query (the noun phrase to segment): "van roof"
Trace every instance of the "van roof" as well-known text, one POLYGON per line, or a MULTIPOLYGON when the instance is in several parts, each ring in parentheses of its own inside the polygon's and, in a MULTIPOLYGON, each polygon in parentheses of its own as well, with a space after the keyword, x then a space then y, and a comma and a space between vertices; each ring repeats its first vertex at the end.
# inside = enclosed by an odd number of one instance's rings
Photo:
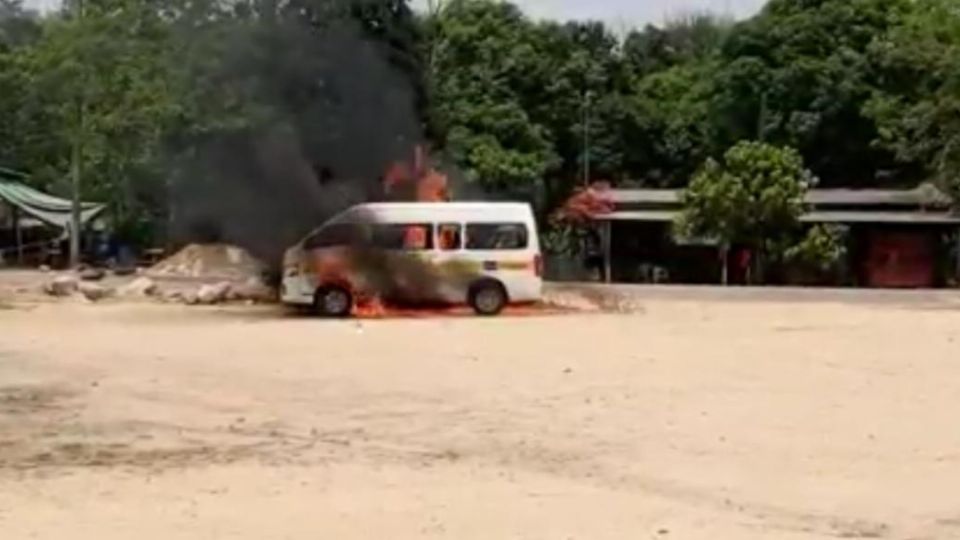
POLYGON ((521 202, 377 202, 355 205, 354 209, 359 208, 382 209, 388 210, 393 209, 412 209, 419 210, 428 209, 432 211, 437 210, 445 211, 476 210, 489 209, 493 207, 500 209, 518 211, 516 210, 530 211, 530 204, 521 202))
POLYGON ((385 203, 367 203, 354 206, 331 219, 328 223, 375 220, 410 219, 454 219, 463 218, 479 221, 491 221, 514 220, 526 222, 533 222, 533 213, 530 204, 515 202, 387 202, 385 203))
POLYGON ((532 208, 528 203, 514 202, 383 202, 360 204, 352 207, 329 219, 322 225, 310 233, 311 235, 329 225, 340 224, 390 222, 400 223, 441 222, 448 220, 453 223, 465 222, 481 224, 485 223, 522 222, 530 228, 532 234, 530 247, 535 250, 539 249, 537 227, 532 208))

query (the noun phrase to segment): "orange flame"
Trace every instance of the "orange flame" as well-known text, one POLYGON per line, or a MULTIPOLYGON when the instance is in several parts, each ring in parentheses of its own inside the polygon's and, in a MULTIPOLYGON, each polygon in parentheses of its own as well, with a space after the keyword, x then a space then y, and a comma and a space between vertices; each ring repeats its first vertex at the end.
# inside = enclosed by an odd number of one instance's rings
MULTIPOLYGON (((383 176, 384 195, 390 200, 424 202, 448 202, 451 198, 447 176, 434 167, 427 156, 423 145, 416 145, 410 160, 399 160, 389 165, 383 176)), ((400 312, 385 305, 381 298, 375 295, 367 295, 355 301, 354 315, 363 318, 380 318, 400 312)), ((429 229, 419 226, 412 226, 407 228, 404 234, 404 245, 408 248, 422 248, 429 244, 428 239, 429 229)))
MULTIPOLYGON (((408 161, 400 160, 390 164, 383 176, 384 195, 390 200, 443 203, 452 199, 447 176, 435 167, 428 157, 424 146, 416 145, 408 161)), ((406 309, 388 305, 374 292, 358 293, 352 315, 364 319, 433 317, 438 316, 456 317, 463 316, 472 316, 472 310, 465 306, 429 309, 406 309)), ((598 183, 573 196, 558 214, 569 213, 569 217, 592 215, 606 211, 612 211, 613 207, 605 193, 610 184, 598 183)), ((535 305, 510 305, 504 313, 510 316, 537 316, 563 314, 568 310, 535 305)), ((419 225, 406 228, 404 241, 405 247, 412 248, 426 246, 430 230, 419 225)), ((438 230, 439 245, 456 245, 455 231, 438 230)))
POLYGON ((387 316, 389 312, 379 296, 374 295, 372 296, 365 296, 356 300, 353 311, 353 315, 359 318, 381 318, 387 316))
MULTIPOLYGON (((450 200, 450 195, 447 176, 436 169, 426 157, 423 145, 418 145, 414 147, 412 164, 401 161, 392 163, 384 175, 384 189, 387 197, 402 200, 410 200, 420 202, 446 202, 450 200)), ((405 233, 405 246, 409 248, 419 248, 427 245, 426 230, 421 227, 409 227, 405 233)))
MULTIPOLYGON (((318 270, 319 281, 325 283, 335 283, 350 289, 355 296, 353 316, 364 319, 377 319, 391 317, 409 318, 443 316, 472 316, 472 310, 462 305, 439 309, 404 309, 387 305, 375 291, 361 291, 354 288, 346 277, 350 275, 349 258, 341 252, 324 251, 323 256, 317 255, 313 257, 312 263, 318 270)), ((390 200, 443 203, 451 200, 451 192, 448 185, 448 177, 431 164, 422 145, 414 147, 411 161, 398 161, 390 164, 383 176, 384 195, 390 200)), ((532 316, 564 313, 564 310, 545 308, 540 305, 518 306, 510 305, 504 313, 513 316, 532 316)), ((429 229, 419 226, 407 227, 404 241, 407 247, 427 246, 429 229)), ((456 230, 438 230, 438 245, 456 245, 456 230)))
POLYGON ((423 202, 448 202, 451 198, 447 176, 435 168, 425 156, 425 148, 421 145, 417 145, 414 149, 412 163, 401 161, 395 162, 389 166, 384 176, 384 188, 386 196, 393 199, 423 202))

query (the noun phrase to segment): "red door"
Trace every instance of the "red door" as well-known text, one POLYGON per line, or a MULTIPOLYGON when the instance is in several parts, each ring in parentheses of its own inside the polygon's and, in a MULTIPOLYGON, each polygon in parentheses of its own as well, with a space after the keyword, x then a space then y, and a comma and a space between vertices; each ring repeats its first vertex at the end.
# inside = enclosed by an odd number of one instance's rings
POLYGON ((935 253, 933 236, 923 232, 874 232, 869 237, 865 272, 868 286, 882 288, 924 288, 933 287, 935 283, 935 253))

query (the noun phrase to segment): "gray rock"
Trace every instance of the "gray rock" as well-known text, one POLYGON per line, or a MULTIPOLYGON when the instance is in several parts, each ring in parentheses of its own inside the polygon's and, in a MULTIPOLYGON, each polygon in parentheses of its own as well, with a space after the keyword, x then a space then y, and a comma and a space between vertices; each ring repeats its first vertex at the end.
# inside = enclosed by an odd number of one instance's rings
POLYGON ((201 286, 197 292, 197 299, 198 303, 206 305, 216 304, 226 301, 229 297, 231 293, 231 284, 227 282, 221 282, 214 284, 208 284, 201 286))
POLYGON ((274 300, 276 296, 274 290, 255 278, 252 278, 241 284, 231 287, 230 300, 261 302, 270 302, 274 300))
POLYGON ((145 297, 153 295, 157 292, 157 284, 152 280, 145 277, 140 277, 127 284, 120 288, 119 292, 122 296, 129 297, 145 297))
POLYGON ((78 290, 78 285, 79 281, 76 276, 70 275, 62 274, 56 276, 51 280, 44 284, 43 289, 49 295, 57 297, 64 297, 69 296, 78 290))
POLYGON ((171 291, 166 291, 162 294, 162 298, 164 301, 173 303, 177 302, 181 302, 185 300, 185 296, 184 292, 177 290, 169 290, 171 291))
POLYGON ((90 267, 82 270, 79 274, 79 278, 84 281, 97 281, 101 280, 105 277, 106 273, 103 269, 90 267))
POLYGON ((89 282, 81 282, 78 286, 78 290, 86 299, 94 302, 99 301, 112 296, 115 292, 112 288, 101 285, 97 283, 89 282))

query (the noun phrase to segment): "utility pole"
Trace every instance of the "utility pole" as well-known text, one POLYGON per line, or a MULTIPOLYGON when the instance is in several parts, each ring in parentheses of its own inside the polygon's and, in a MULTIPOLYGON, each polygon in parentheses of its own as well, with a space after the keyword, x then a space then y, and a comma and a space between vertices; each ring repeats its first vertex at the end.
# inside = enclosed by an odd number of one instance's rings
POLYGON ((591 92, 587 90, 583 92, 582 101, 582 127, 583 149, 583 183, 584 187, 589 187, 590 179, 590 131, 589 127, 590 119, 590 106, 591 92))
MULTIPOLYGON (((71 218, 69 231, 70 248, 69 263, 71 267, 76 267, 80 264, 81 209, 81 176, 82 142, 84 131, 84 111, 83 82, 82 78, 76 82, 77 92, 75 106, 75 129, 73 135, 71 154, 71 181, 72 193, 71 218)), ((83 19, 83 0, 76 0, 76 16, 78 21, 83 19)), ((82 58, 80 64, 84 64, 82 58)))
POLYGON ((439 43, 441 38, 442 29, 441 16, 444 9, 444 0, 427 0, 427 12, 428 20, 431 22, 429 40, 430 40, 427 63, 427 74, 431 93, 435 88, 436 82, 438 78, 437 68, 439 43))

